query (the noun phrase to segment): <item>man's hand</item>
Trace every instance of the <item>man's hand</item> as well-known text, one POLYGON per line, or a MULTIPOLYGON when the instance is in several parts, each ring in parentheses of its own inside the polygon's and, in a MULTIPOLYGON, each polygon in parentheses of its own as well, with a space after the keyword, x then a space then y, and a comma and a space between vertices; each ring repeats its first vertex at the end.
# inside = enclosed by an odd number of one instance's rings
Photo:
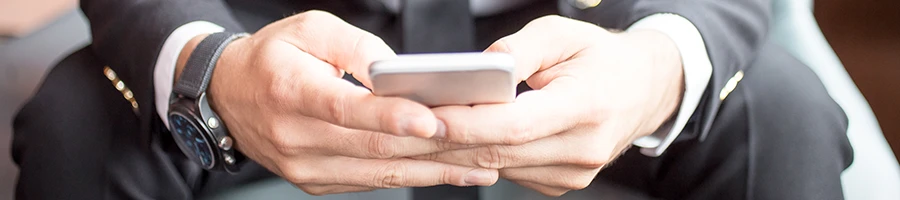
POLYGON ((641 31, 625 33, 612 33, 596 25, 557 16, 549 16, 534 20, 518 32, 495 42, 487 51, 508 52, 516 58, 518 76, 535 90, 520 94, 514 103, 470 106, 449 106, 432 109, 435 115, 446 123, 447 129, 446 141, 467 144, 481 144, 486 146, 419 156, 415 158, 476 167, 500 169, 500 176, 547 195, 558 196, 570 190, 586 188, 601 169, 628 148, 635 139, 650 134, 672 115, 680 101, 683 88, 683 75, 680 56, 673 42, 664 34, 652 31, 641 31))
POLYGON ((236 141, 237 148, 252 159, 311 194, 322 194, 361 191, 383 188, 426 186, 449 184, 460 186, 491 185, 499 178, 497 170, 462 166, 404 158, 411 156, 467 147, 425 139, 444 131, 443 126, 426 106, 404 99, 373 96, 368 90, 341 79, 345 70, 368 86, 367 66, 373 61, 397 56, 380 38, 353 26, 328 13, 320 11, 309 11, 272 23, 250 37, 239 39, 227 46, 218 62, 210 84, 209 95, 213 107, 224 120, 236 141))

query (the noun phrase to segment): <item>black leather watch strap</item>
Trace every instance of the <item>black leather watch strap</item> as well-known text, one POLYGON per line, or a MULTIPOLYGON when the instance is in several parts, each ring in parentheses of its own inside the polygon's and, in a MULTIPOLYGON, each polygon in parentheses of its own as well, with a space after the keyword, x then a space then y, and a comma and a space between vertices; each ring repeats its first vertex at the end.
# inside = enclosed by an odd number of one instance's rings
POLYGON ((199 98, 201 94, 205 92, 209 84, 212 73, 219 57, 227 45, 234 40, 247 35, 246 33, 242 33, 238 34, 225 32, 217 32, 209 35, 200 42, 192 52, 173 90, 174 93, 193 99, 199 98))

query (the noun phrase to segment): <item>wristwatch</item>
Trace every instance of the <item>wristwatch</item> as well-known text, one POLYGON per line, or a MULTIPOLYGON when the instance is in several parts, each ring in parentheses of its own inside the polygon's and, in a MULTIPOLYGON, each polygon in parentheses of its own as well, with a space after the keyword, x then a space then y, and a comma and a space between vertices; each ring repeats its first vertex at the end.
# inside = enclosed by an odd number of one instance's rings
POLYGON ((210 107, 206 92, 214 69, 218 59, 227 44, 248 34, 244 33, 236 34, 234 33, 221 32, 211 34, 201 41, 192 52, 176 84, 170 97, 170 104, 168 112, 169 129, 173 138, 186 157, 198 164, 205 170, 223 170, 233 174, 239 171, 239 164, 245 157, 233 148, 234 139, 229 136, 227 128, 220 118, 210 107))

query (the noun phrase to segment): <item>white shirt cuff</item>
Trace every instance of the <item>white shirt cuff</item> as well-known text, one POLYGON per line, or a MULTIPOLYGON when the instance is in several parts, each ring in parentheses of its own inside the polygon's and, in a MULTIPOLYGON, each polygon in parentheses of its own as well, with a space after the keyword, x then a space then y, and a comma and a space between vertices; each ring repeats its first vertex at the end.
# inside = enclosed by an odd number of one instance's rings
POLYGON ((168 37, 164 43, 160 52, 155 66, 154 73, 155 102, 158 114, 163 122, 168 127, 167 113, 169 104, 169 100, 172 90, 174 82, 174 74, 178 57, 184 46, 188 42, 194 37, 198 35, 224 31, 224 28, 212 23, 204 21, 195 21, 183 25, 175 29, 168 37))
POLYGON ((674 141, 683 130, 688 120, 697 108, 712 74, 712 66, 701 34, 689 20, 679 15, 667 13, 660 13, 643 18, 630 26, 627 30, 648 29, 664 33, 673 40, 681 55, 684 75, 684 92, 680 107, 677 114, 663 125, 655 132, 650 135, 639 138, 632 143, 636 146, 641 147, 641 153, 647 156, 656 157, 661 155, 674 141))

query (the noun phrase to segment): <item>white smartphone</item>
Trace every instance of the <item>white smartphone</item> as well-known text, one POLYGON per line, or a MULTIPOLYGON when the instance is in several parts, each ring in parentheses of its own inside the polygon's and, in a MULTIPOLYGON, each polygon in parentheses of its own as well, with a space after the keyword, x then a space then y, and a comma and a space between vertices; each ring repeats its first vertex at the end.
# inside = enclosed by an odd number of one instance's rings
POLYGON ((416 54, 401 55, 393 59, 377 61, 370 65, 370 76, 373 86, 373 93, 378 96, 401 97, 415 101, 431 107, 450 105, 468 105, 512 102, 515 98, 516 86, 514 74, 515 64, 514 59, 510 55, 503 53, 479 53, 450 53, 416 54))

